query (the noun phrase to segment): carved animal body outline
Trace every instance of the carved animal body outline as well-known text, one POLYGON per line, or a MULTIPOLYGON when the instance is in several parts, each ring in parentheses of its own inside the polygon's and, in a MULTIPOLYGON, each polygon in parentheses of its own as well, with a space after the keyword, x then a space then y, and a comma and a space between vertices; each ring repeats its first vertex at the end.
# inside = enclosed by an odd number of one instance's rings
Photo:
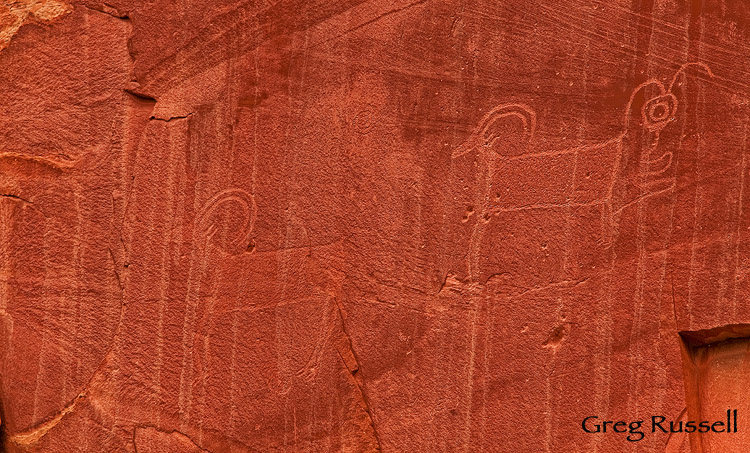
MULTIPOLYGON (((699 62, 687 62, 676 71, 667 87, 657 79, 649 79, 634 88, 625 108, 623 131, 612 139, 590 145, 540 153, 535 155, 555 155, 574 154, 584 150, 590 150, 616 143, 619 162, 615 162, 611 183, 605 199, 592 203, 580 204, 596 204, 606 201, 610 206, 610 215, 613 219, 622 209, 647 197, 673 189, 675 182, 674 175, 669 175, 669 170, 673 170, 674 153, 669 148, 660 155, 655 155, 661 131, 676 117, 678 100, 673 91, 680 75, 685 76, 689 67, 696 66, 706 72, 711 78, 715 76, 706 64, 699 62), (625 150, 626 140, 633 129, 631 113, 636 98, 651 86, 658 88, 658 94, 645 100, 640 110, 641 124, 634 126, 651 134, 646 140, 645 150, 625 150), (613 206, 613 194, 617 180, 631 182, 637 189, 638 195, 625 198, 621 206, 613 206)), ((452 160, 477 150, 481 163, 480 189, 476 190, 475 203, 480 206, 471 235, 466 265, 468 278, 471 283, 478 283, 479 255, 481 242, 491 215, 498 210, 492 207, 491 197, 493 181, 498 161, 505 159, 509 160, 524 159, 527 155, 502 156, 493 146, 501 137, 496 132, 499 122, 508 117, 520 119, 523 124, 526 147, 532 141, 536 128, 536 113, 529 105, 518 103, 498 104, 480 120, 477 126, 468 138, 451 153, 452 160)), ((570 206, 577 205, 572 201, 570 206)))
POLYGON ((183 430, 189 420, 192 390, 192 379, 188 378, 192 373, 195 344, 198 303, 203 277, 207 270, 212 247, 210 245, 211 241, 219 229, 217 225, 211 222, 212 217, 222 206, 231 205, 239 205, 244 217, 244 222, 232 241, 228 244, 223 244, 219 246, 225 253, 233 254, 240 250, 247 250, 247 244, 252 233, 257 216, 257 205, 252 194, 242 189, 236 188, 221 191, 205 202, 194 222, 193 237, 194 244, 188 278, 185 305, 185 314, 183 319, 182 340, 183 351, 180 378, 180 392, 179 403, 183 430))
MULTIPOLYGON (((493 132, 492 126, 502 119, 508 117, 515 117, 521 120, 527 133, 527 141, 532 139, 536 126, 536 114, 530 107, 524 104, 502 104, 495 107, 481 119, 478 126, 469 138, 452 153, 452 158, 456 158, 483 147, 491 147, 500 137, 493 132)), ((486 217, 490 206, 491 186, 495 171, 498 154, 493 152, 484 152, 479 154, 486 168, 485 175, 481 180, 482 188, 478 190, 475 202, 480 208, 470 241, 470 251, 467 264, 467 270, 471 281, 478 267, 478 256, 481 240, 484 234, 485 226, 488 222, 486 217)))
MULTIPOLYGON (((196 363, 206 366, 209 355, 206 349, 209 333, 204 333, 202 346, 197 338, 214 313, 214 304, 210 297, 202 316, 199 315, 201 288, 206 285, 204 278, 209 271, 210 256, 216 248, 229 255, 245 252, 246 256, 259 253, 254 249, 249 251, 247 244, 252 234, 257 217, 257 206, 253 194, 241 189, 229 189, 220 192, 205 202, 194 222, 193 239, 194 246, 188 280, 182 338, 183 356, 180 378, 179 404, 181 429, 186 431, 191 422, 192 395, 202 391, 193 387, 200 373, 195 373, 193 369, 196 363), (212 222, 213 215, 222 209, 230 209, 239 203, 244 220, 231 241, 227 244, 223 243, 212 243, 212 239, 222 227, 212 222)), ((326 302, 322 308, 320 320, 321 335, 310 352, 306 362, 293 373, 296 378, 312 382, 317 372, 317 365, 324 353, 324 349, 335 335, 336 329, 341 329, 339 313, 340 308, 336 301, 340 285, 330 272, 326 271, 329 276, 324 289, 327 294, 326 302)), ((278 394, 285 395, 292 389, 291 384, 276 384, 270 383, 268 387, 273 387, 278 394)), ((271 253, 299 250, 309 256, 312 245, 302 247, 272 250, 271 253)), ((300 223, 306 242, 310 242, 307 229, 300 223)), ((203 394, 195 397, 206 399, 205 381, 202 385, 203 394)), ((256 309, 263 310, 269 306, 261 306, 256 309)), ((211 332, 210 326, 205 332, 211 332)))
MULTIPOLYGON (((687 62, 676 71, 667 88, 661 81, 652 78, 635 87, 626 105, 623 131, 612 139, 595 144, 536 154, 535 156, 573 154, 577 159, 577 153, 583 150, 594 150, 609 145, 616 145, 617 159, 613 166, 612 176, 605 199, 596 203, 580 203, 581 206, 606 202, 612 225, 624 208, 648 197, 673 190, 676 180, 673 163, 675 154, 670 150, 666 150, 660 155, 655 155, 661 132, 676 117, 678 100, 673 91, 680 75, 686 76, 686 68, 697 66, 713 78, 714 74, 708 66, 699 62, 687 62), (645 95, 646 87, 655 86, 659 93, 646 99, 640 109, 640 124, 633 126, 631 122, 632 110, 638 96, 645 95), (641 149, 642 143, 629 136, 639 129, 647 133, 645 151, 641 149), (616 207, 613 198, 616 190, 625 194, 616 207)), ((474 373, 476 358, 478 318, 485 308, 483 293, 486 289, 486 282, 480 281, 479 262, 482 240, 494 210, 491 205, 492 188, 498 161, 524 158, 523 153, 519 156, 502 156, 493 146, 501 137, 494 132, 499 121, 505 118, 512 117, 522 120, 527 147, 533 138, 536 127, 536 115, 533 109, 525 104, 513 103, 498 105, 482 118, 468 139, 452 152, 452 160, 477 150, 480 163, 479 187, 475 192, 475 204, 480 207, 472 230, 466 259, 467 281, 471 302, 474 306, 469 361, 467 399, 469 406, 466 415, 464 445, 470 445, 474 373)), ((569 206, 575 206, 571 199, 569 206)))

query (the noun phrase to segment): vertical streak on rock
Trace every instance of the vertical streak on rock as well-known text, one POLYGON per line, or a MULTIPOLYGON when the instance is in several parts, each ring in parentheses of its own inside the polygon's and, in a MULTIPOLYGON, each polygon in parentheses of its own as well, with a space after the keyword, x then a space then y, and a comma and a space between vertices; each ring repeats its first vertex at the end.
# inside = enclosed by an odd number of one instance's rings
MULTIPOLYGON (((3 378, 5 374, 4 365, 13 333, 13 321, 7 313, 8 301, 11 294, 9 283, 12 270, 11 265, 9 244, 12 238, 14 212, 17 207, 17 202, 3 197, 0 200, 0 332, 3 332, 6 340, 4 344, 0 344, 0 417, 5 418, 5 414, 3 405, 2 390, 6 387, 3 378)), ((5 443, 7 420, 0 420, 0 450, 5 443)))
POLYGON ((748 133, 747 120, 743 127, 743 137, 742 158, 740 166, 740 183, 738 199, 737 216, 737 222, 735 242, 735 255, 734 259, 735 263, 733 275, 733 280, 734 294, 732 300, 731 315, 732 319, 737 319, 737 306, 739 279, 740 255, 741 229, 743 222, 742 212, 743 208, 743 198, 745 187, 745 181, 747 170, 747 155, 748 141, 747 142, 748 133))
POLYGON ((185 301, 185 312, 183 320, 182 339, 182 347, 183 351, 180 378, 179 405, 180 409, 181 430, 186 430, 190 419, 190 410, 192 403, 192 380, 195 327, 202 280, 206 272, 209 260, 208 245, 212 232, 201 231, 197 224, 193 231, 194 243, 188 275, 188 283, 185 301))
MULTIPOLYGON (((9 279, 12 271, 9 246, 12 235, 13 214, 17 203, 4 197, 0 201, 0 298, 0 315, 5 319, 7 312, 8 302, 10 295, 9 279)), ((6 352, 4 344, 0 352, 2 358, 6 352)))
MULTIPOLYGON (((179 170, 181 158, 184 154, 176 144, 170 128, 169 139, 168 162, 167 173, 170 177, 167 193, 169 198, 166 200, 167 210, 165 214, 168 224, 164 234, 159 266, 161 270, 158 307, 157 337, 157 356, 154 375, 154 385, 157 401, 161 401, 161 377, 163 365, 164 347, 164 318, 167 307, 169 284, 171 277, 174 234, 176 227, 178 196, 182 192, 177 188, 183 172, 179 170)), ((159 412, 156 421, 158 425, 161 413, 159 412)))
MULTIPOLYGON (((645 238, 642 231, 644 213, 643 209, 644 203, 639 203, 637 210, 637 218, 633 229, 625 233, 630 233, 628 240, 635 239, 637 250, 635 274, 635 279, 633 287, 633 312, 630 324, 631 328, 628 343, 629 358, 628 371, 628 384, 627 413, 638 416, 640 399, 638 388, 640 384, 640 371, 638 367, 642 362, 638 333, 641 329, 643 304, 644 266, 644 244, 645 238)), ((651 47, 654 29, 654 0, 639 0, 635 10, 641 12, 637 25, 636 33, 637 37, 635 59, 634 76, 640 68, 646 68, 650 76, 651 47)), ((638 130, 637 143, 641 144, 645 141, 638 130)), ((642 163, 639 172, 639 177, 643 174, 644 166, 642 163)), ((621 238, 624 231, 619 231, 621 238)), ((624 227, 621 222, 620 228, 624 227)))
MULTIPOLYGON (((480 247, 488 221, 490 198, 490 189, 496 164, 496 155, 491 149, 486 152, 479 152, 480 166, 480 184, 475 195, 475 201, 478 212, 475 218, 475 222, 470 239, 467 266, 468 277, 471 284, 478 283, 479 277, 480 247)), ((467 451, 471 448, 471 431, 474 389, 473 384, 476 364, 477 334, 481 309, 484 304, 483 299, 485 295, 483 291, 473 291, 471 298, 472 315, 469 357, 468 364, 466 391, 466 417, 463 443, 467 451)))
MULTIPOLYGON (((16 206, 16 203, 3 197, 0 201, 0 331, 2 331, 6 340, 4 344, 0 344, 0 417, 5 418, 5 415, 2 395, 5 385, 3 378, 5 375, 5 362, 8 351, 8 347, 11 343, 13 325, 12 321, 7 312, 8 301, 11 294, 9 284, 9 280, 12 273, 9 246, 12 235, 13 212, 16 206)), ((6 432, 7 420, 0 420, 0 449, 2 449, 7 441, 6 436, 6 432)))
MULTIPOLYGON (((699 157, 696 157, 694 165, 694 176, 690 179, 694 182, 693 217, 690 260, 688 270, 689 274, 687 288, 686 312, 688 316, 685 324, 689 330, 692 324, 692 298, 694 290, 697 240, 699 207, 700 183, 701 182, 699 157)), ((701 61, 701 38, 703 34, 703 25, 701 16, 703 8, 703 0, 693 0, 690 4, 689 20, 687 29, 688 47, 688 61, 701 61)), ((688 131, 698 133, 695 152, 700 157, 702 142, 700 135, 701 122, 698 113, 697 103, 700 93, 696 91, 682 89, 687 102, 686 119, 686 127, 688 131)), ((685 397, 688 402, 695 401, 699 407, 701 403, 699 393, 688 387, 685 397), (695 394, 686 394, 691 391, 695 394)), ((702 445, 697 445, 696 440, 702 444, 702 439, 690 436, 690 449, 700 453, 703 449, 702 445)))
MULTIPOLYGON (((693 178, 695 190, 693 203, 694 211, 692 230, 691 253, 689 269, 688 288, 688 295, 686 303, 687 318, 687 328, 690 329, 692 324, 692 315, 691 310, 695 276, 694 268, 695 262, 695 253, 697 246, 697 234, 699 206, 700 182, 701 178, 699 172, 699 166, 697 161, 694 168, 694 174, 693 178)), ((690 17, 687 31, 688 37, 688 57, 689 61, 700 61, 700 41, 702 33, 702 23, 701 19, 702 5, 702 0, 695 0, 690 3, 690 17)), ((688 119, 689 126, 688 130, 697 130, 700 125, 697 109, 695 105, 698 95, 694 94, 689 96, 688 103, 689 110, 686 114, 688 119)), ((700 153, 701 140, 699 139, 696 146, 696 154, 700 153)))

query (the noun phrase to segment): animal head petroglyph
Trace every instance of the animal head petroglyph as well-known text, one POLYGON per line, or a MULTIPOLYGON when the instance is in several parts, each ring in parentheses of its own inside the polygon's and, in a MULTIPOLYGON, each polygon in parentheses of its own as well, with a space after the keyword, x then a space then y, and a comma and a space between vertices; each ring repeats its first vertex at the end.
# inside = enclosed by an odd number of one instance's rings
POLYGON ((683 65, 675 72, 668 85, 656 79, 649 79, 633 89, 624 110, 625 118, 621 132, 605 141, 559 150, 534 150, 530 148, 539 144, 533 141, 536 125, 536 116, 531 107, 516 103, 500 104, 484 115, 468 138, 451 153, 453 159, 470 154, 477 158, 475 186, 471 211, 462 210, 462 222, 471 224, 472 229, 466 265, 470 281, 479 278, 479 264, 480 250, 487 225, 494 213, 527 210, 568 208, 587 205, 607 204, 613 219, 624 209, 656 194, 665 193, 676 185, 675 154, 687 145, 682 139, 686 129, 669 125, 685 118, 686 101, 680 98, 686 90, 677 90, 682 87, 681 78, 687 78, 688 70, 697 69, 713 77, 712 71, 703 63, 690 62, 683 65), (534 190, 516 192, 501 196, 495 187, 501 181, 523 173, 539 171, 537 176, 527 179, 534 190), (554 181, 538 163, 547 158, 553 159, 557 166, 572 168, 571 173, 558 173, 554 181), (587 181, 585 168, 606 168, 597 180, 587 181))
POLYGON ((204 234, 207 241, 212 242, 228 253, 237 254, 247 250, 257 214, 257 208, 253 195, 241 189, 230 189, 218 193, 206 203, 196 221, 199 233, 204 234))
MULTIPOLYGON (((520 120, 523 128, 523 143, 528 143, 534 133, 536 125, 536 114, 530 107, 522 104, 502 104, 495 107, 482 118, 472 134, 467 140, 452 153, 453 158, 459 157, 481 147, 492 147, 501 137, 504 124, 506 120, 511 119, 520 120)), ((497 152, 497 148, 493 148, 497 152)))
POLYGON ((676 120, 678 101, 673 91, 679 77, 686 75, 687 68, 696 67, 705 71, 709 76, 714 77, 710 68, 705 64, 698 62, 691 62, 682 65, 675 73, 668 87, 664 86, 662 82, 656 79, 650 79, 636 87, 631 95, 626 108, 625 128, 631 127, 631 117, 636 113, 640 115, 642 121, 641 125, 650 131, 659 132, 671 121, 676 120), (643 96, 641 108, 637 113, 633 111, 639 97, 643 96), (658 93, 649 95, 645 94, 650 87, 656 89, 658 93))
POLYGON ((624 130, 620 142, 621 161, 618 170, 618 177, 621 189, 631 186, 624 198, 638 200, 642 197, 670 189, 674 183, 674 153, 680 147, 682 131, 672 128, 666 136, 666 127, 679 119, 678 98, 675 92, 680 77, 686 77, 687 69, 696 68, 703 71, 711 77, 714 76, 709 67, 702 63, 691 62, 683 65, 677 70, 668 86, 655 79, 650 79, 637 86, 632 93, 625 110, 624 130))

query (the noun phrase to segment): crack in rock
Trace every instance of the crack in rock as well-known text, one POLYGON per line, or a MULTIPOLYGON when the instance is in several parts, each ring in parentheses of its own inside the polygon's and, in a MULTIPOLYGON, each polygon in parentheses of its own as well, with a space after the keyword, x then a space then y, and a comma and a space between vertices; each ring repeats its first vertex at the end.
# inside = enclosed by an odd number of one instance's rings
POLYGON ((341 329, 346 339, 348 353, 346 358, 338 352, 344 362, 345 366, 349 369, 356 386, 359 391, 364 407, 364 409, 370 421, 375 442, 377 446, 377 451, 382 451, 382 446, 375 422, 371 405, 362 382, 362 374, 360 373, 361 367, 359 360, 354 350, 351 338, 346 328, 344 321, 344 317, 341 304, 335 297, 337 311, 341 325, 341 329))
POLYGON ((86 392, 84 391, 76 396, 68 405, 49 419, 38 424, 29 430, 9 436, 10 441, 20 447, 27 447, 36 443, 61 421, 62 419, 73 411, 79 401, 86 397, 86 392))

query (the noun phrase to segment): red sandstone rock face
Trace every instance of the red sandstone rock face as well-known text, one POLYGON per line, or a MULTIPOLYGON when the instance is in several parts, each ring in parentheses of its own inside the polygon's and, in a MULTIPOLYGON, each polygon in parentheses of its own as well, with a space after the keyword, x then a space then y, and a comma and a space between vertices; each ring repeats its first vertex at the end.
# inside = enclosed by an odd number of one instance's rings
POLYGON ((478 451, 569 452, 672 451, 747 451, 746 438, 653 433, 634 443, 620 433, 585 433, 582 419, 637 420, 659 415, 676 420, 719 414, 732 404, 748 422, 743 347, 750 304, 747 130, 750 111, 750 10, 743 1, 643 2, 292 1, 224 2, 7 0, 0 5, 0 412, 3 444, 11 452, 478 451), (707 329, 730 333, 685 346, 681 341, 707 329))

